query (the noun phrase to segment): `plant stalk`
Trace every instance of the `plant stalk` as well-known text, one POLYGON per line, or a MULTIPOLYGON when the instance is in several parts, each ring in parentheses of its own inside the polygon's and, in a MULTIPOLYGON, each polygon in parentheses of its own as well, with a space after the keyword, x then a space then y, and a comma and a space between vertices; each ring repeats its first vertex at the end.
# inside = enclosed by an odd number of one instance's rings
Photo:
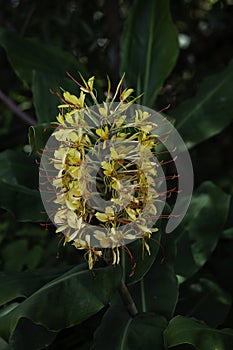
POLYGON ((118 291, 121 298, 128 312, 131 317, 135 317, 138 313, 138 311, 133 299, 124 281, 122 279, 121 282, 118 288, 118 291))
POLYGON ((29 125, 33 125, 34 127, 37 123, 36 120, 35 120, 27 114, 19 109, 17 105, 8 97, 0 90, 0 99, 13 113, 23 121, 29 125))

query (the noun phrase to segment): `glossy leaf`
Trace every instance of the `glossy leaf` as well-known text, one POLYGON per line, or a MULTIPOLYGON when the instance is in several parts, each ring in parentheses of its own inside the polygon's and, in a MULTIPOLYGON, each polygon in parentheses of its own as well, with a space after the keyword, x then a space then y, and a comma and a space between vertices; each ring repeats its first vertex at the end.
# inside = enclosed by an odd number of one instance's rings
POLYGON ((207 78, 202 82, 196 95, 192 98, 182 103, 172 114, 176 119, 176 127, 179 132, 186 143, 188 148, 191 148, 203 141, 219 133, 228 125, 233 121, 232 91, 233 69, 233 60, 226 69, 221 72, 207 78))
POLYGON ((144 92, 142 99, 143 104, 149 106, 153 106, 157 95, 165 80, 172 70, 176 62, 178 54, 178 42, 176 29, 171 18, 169 6, 169 0, 160 1, 158 0, 150 0, 148 1, 136 0, 132 6, 129 17, 125 25, 122 39, 121 54, 121 71, 126 73, 126 80, 127 86, 131 86, 137 89, 138 94, 144 92))
POLYGON ((207 181, 202 183, 193 196, 190 206, 183 222, 176 232, 177 236, 177 256, 175 266, 177 274, 187 278, 191 276, 203 266, 216 247, 219 238, 228 214, 230 197, 211 182, 207 181))
POLYGON ((149 349, 164 350, 162 333, 167 324, 166 320, 161 316, 156 315, 152 313, 148 313, 138 314, 133 318, 129 316, 125 309, 119 306, 111 306, 104 316, 100 326, 97 329, 95 335, 92 350, 102 350, 103 348, 114 350, 145 350, 149 349))
POLYGON ((192 319, 180 316, 178 316, 171 320, 167 328, 164 333, 164 337, 166 348, 171 348, 174 346, 182 344, 189 344, 193 345, 196 349, 201 350, 211 350, 215 349, 222 350, 231 349, 233 341, 233 331, 230 329, 226 329, 218 330, 210 328, 203 323, 196 321, 192 319))
POLYGON ((50 330, 55 331, 80 323, 87 319, 92 315, 96 313, 107 304, 118 285, 121 279, 121 267, 110 267, 97 269, 93 272, 86 270, 80 271, 79 267, 75 268, 46 284, 36 291, 26 299, 20 303, 5 311, 5 313, 0 319, 0 334, 4 339, 9 339, 17 324, 22 317, 28 318, 35 323, 38 323, 50 330))

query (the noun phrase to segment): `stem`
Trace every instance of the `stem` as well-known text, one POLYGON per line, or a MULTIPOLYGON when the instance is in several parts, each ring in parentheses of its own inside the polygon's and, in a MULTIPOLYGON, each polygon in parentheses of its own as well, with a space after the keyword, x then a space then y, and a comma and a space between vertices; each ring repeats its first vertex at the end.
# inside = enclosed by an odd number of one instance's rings
POLYGON ((130 293, 124 281, 122 280, 118 288, 118 291, 123 302, 126 307, 126 308, 128 312, 131 317, 135 317, 138 313, 137 307, 136 306, 130 293))
POLYGON ((142 278, 140 282, 141 294, 142 311, 142 312, 146 312, 146 303, 145 296, 144 283, 144 279, 142 278))
POLYGON ((31 125, 35 125, 37 124, 36 120, 35 120, 32 118, 27 114, 19 109, 17 105, 8 97, 0 90, 0 99, 12 112, 22 120, 28 124, 31 125))

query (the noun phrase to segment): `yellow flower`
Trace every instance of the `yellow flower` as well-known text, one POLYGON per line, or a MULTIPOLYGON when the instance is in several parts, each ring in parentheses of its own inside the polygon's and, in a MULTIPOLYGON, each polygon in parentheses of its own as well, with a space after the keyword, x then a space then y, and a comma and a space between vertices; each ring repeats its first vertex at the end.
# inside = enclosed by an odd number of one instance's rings
POLYGON ((111 221, 115 220, 115 213, 112 207, 106 207, 105 212, 106 213, 101 213, 99 212, 95 213, 95 215, 99 221, 104 222, 111 221))
POLYGON ((96 130, 96 134, 102 138, 102 139, 106 141, 107 140, 108 140, 109 135, 109 131, 108 126, 105 126, 104 129, 98 129, 96 130))
POLYGON ((71 94, 67 91, 63 93, 63 96, 66 102, 70 103, 74 105, 78 105, 79 103, 79 98, 78 100, 77 96, 71 94))
POLYGON ((115 165, 114 161, 103 161, 102 163, 101 161, 101 166, 104 170, 104 174, 107 176, 111 176, 115 170, 115 165))
POLYGON ((128 98, 134 91, 134 89, 125 89, 121 94, 120 98, 122 102, 128 98))

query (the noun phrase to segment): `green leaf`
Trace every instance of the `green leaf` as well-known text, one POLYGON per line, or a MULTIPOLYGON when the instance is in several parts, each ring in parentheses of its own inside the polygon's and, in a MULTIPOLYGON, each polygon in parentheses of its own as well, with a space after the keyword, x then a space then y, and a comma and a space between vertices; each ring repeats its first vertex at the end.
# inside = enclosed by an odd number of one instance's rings
POLYGON ((45 221, 46 217, 42 212, 44 211, 43 205, 40 196, 39 191, 36 189, 38 185, 38 169, 34 161, 23 153, 11 150, 7 150, 0 153, 0 161, 2 165, 0 172, 1 179, 0 180, 0 190, 1 194, 0 201, 0 207, 8 211, 15 216, 18 221, 27 222, 27 221, 38 222, 45 221))
POLYGON ((1 165, 0 172, 0 177, 2 182, 11 184, 16 185, 21 185, 29 188, 36 189, 38 186, 38 180, 37 182, 38 174, 38 168, 34 160, 24 153, 12 150, 6 150, 0 153, 0 161, 1 165))
POLYGON ((57 108, 58 100, 55 96, 51 96, 50 89, 57 91, 61 85, 65 89, 73 91, 77 90, 75 85, 71 80, 66 77, 66 71, 68 71, 72 74, 74 74, 78 71, 85 75, 85 70, 83 65, 70 54, 50 45, 46 45, 35 39, 26 39, 13 32, 4 29, 0 29, 0 44, 5 48, 10 62, 19 78, 23 80, 27 85, 32 86, 33 95, 33 99, 39 123, 48 122, 54 120, 57 113, 57 108))
POLYGON ((176 275, 174 269, 173 255, 175 254, 175 246, 171 236, 168 235, 163 237, 162 245, 164 247, 165 255, 162 259, 165 261, 161 261, 161 257, 156 259, 149 271, 140 282, 130 286, 130 291, 140 311, 145 312, 153 312, 164 316, 168 319, 172 316, 178 299, 178 285, 176 275))
POLYGON ((69 69, 63 62, 63 66, 60 71, 51 71, 49 75, 42 71, 36 70, 34 71, 32 83, 33 100, 35 108, 39 123, 45 123, 49 121, 55 121, 58 113, 58 109, 57 107, 61 102, 58 97, 52 94, 50 90, 61 93, 60 89, 61 87, 66 90, 71 91, 77 92, 78 88, 71 79, 67 78, 65 74, 65 69, 67 70, 74 71, 77 75, 78 67, 78 62, 74 62, 72 67, 69 69))
POLYGON ((219 133, 228 125, 233 121, 232 92, 233 70, 233 62, 232 60, 228 67, 223 71, 207 78, 202 82, 196 95, 192 98, 182 103, 172 114, 177 119, 176 127, 185 141, 188 148, 191 148, 203 141, 219 133))
POLYGON ((55 338, 57 333, 49 331, 45 328, 40 325, 37 325, 28 319, 22 317, 19 321, 10 339, 9 343, 12 349, 17 350, 35 350, 47 348, 48 345, 52 343, 55 338))
POLYGON ((29 131, 29 136, 28 134, 29 139, 30 147, 31 145, 32 152, 42 152, 49 138, 54 130, 52 127, 47 124, 45 122, 44 124, 40 124, 36 126, 30 126, 29 131))
POLYGON ((225 239, 227 240, 220 240, 216 250, 211 258, 208 262, 208 264, 211 270, 215 276, 217 276, 219 284, 222 286, 227 290, 233 295, 233 279, 228 277, 232 276, 233 256, 233 241, 231 240, 225 239))
POLYGON ((222 238, 226 239, 227 240, 232 240, 233 238, 233 227, 231 227, 227 229, 222 232, 222 238))
POLYGON ((164 337, 166 348, 170 348, 174 346, 187 343, 193 345, 196 349, 201 350, 211 350, 215 349, 222 350, 226 350, 231 349, 233 342, 233 330, 227 329, 218 330, 210 328, 203 323, 196 321, 192 319, 180 316, 178 316, 171 320, 167 328, 164 333, 164 337))
MULTIPOLYGON (((32 271, 34 272, 29 271, 18 273, 20 272, 8 272, 7 274, 4 272, 0 273, 0 283, 1 287, 0 300, 0 305, 7 303, 17 298, 21 297, 25 298, 30 296, 34 292, 48 282, 52 280, 65 273, 68 269, 70 268, 66 267, 62 269, 51 269, 44 271, 32 271)), ((81 265, 83 269, 84 265, 81 265)))
POLYGON ((57 331, 82 322, 100 310, 108 303, 121 280, 122 276, 122 271, 120 266, 114 267, 110 267, 97 269, 92 272, 88 270, 80 271, 79 267, 73 269, 54 280, 46 284, 12 309, 8 310, 0 319, 0 334, 4 339, 9 339, 20 319, 25 317, 53 331, 57 331))
POLYGON ((156 232, 153 236, 151 240, 147 240, 147 244, 149 245, 150 249, 150 255, 147 253, 145 246, 143 250, 143 244, 142 240, 137 240, 127 246, 127 247, 132 255, 132 260, 126 251, 125 253, 125 268, 126 272, 125 274, 127 284, 132 284, 137 282, 142 279, 145 274, 147 273, 154 262, 158 253, 160 245, 160 234, 156 232), (135 267, 133 266, 135 263, 135 267))
POLYGON ((46 220, 46 216, 42 213, 44 209, 42 203, 39 192, 36 190, 29 189, 23 186, 17 185, 13 185, 5 183, 2 181, 0 181, 0 191, 1 195, 0 200, 0 207, 8 211, 15 216, 18 221, 25 222, 42 222, 46 220))
POLYGON ((3 350, 11 350, 11 348, 7 342, 2 338, 0 336, 0 349, 3 350))
POLYGON ((230 294, 225 291, 216 283, 208 279, 204 278, 201 278, 191 283, 185 283, 180 286, 180 291, 179 302, 176 309, 176 314, 180 314, 199 319, 203 320, 207 324, 212 327, 216 327, 222 324, 226 318, 230 310, 232 302, 230 294))
POLYGON ((212 182, 206 181, 201 184, 194 194, 188 211, 181 226, 176 230, 177 240, 177 254, 175 266, 177 274, 186 278, 190 277, 200 269, 206 262, 216 247, 225 222, 227 217, 229 208, 230 196, 223 192, 219 187, 215 186, 212 182))
POLYGON ((126 73, 126 81, 127 85, 136 88, 138 94, 143 92, 142 104, 149 106, 153 106, 157 95, 165 80, 171 72, 176 62, 179 50, 178 47, 177 32, 171 18, 169 6, 169 0, 159 1, 161 0, 150 0, 148 1, 136 0, 132 6, 129 17, 125 25, 122 39, 121 52, 121 71, 126 73))
POLYGON ((100 325, 95 333, 93 345, 93 350, 102 350, 103 348, 114 350, 147 350, 149 349, 164 350, 162 333, 167 324, 166 320, 161 316, 150 313, 137 314, 134 318, 130 317, 124 308, 118 305, 119 306, 111 306, 104 316, 100 325))
POLYGON ((43 249, 38 245, 34 246, 33 248, 29 248, 29 244, 28 240, 24 239, 19 239, 10 243, 5 247, 4 247, 2 251, 2 255, 4 260, 4 267, 6 271, 8 270, 15 271, 19 271, 23 270, 26 266, 27 268, 32 269, 36 267, 39 263, 43 254, 43 249))

